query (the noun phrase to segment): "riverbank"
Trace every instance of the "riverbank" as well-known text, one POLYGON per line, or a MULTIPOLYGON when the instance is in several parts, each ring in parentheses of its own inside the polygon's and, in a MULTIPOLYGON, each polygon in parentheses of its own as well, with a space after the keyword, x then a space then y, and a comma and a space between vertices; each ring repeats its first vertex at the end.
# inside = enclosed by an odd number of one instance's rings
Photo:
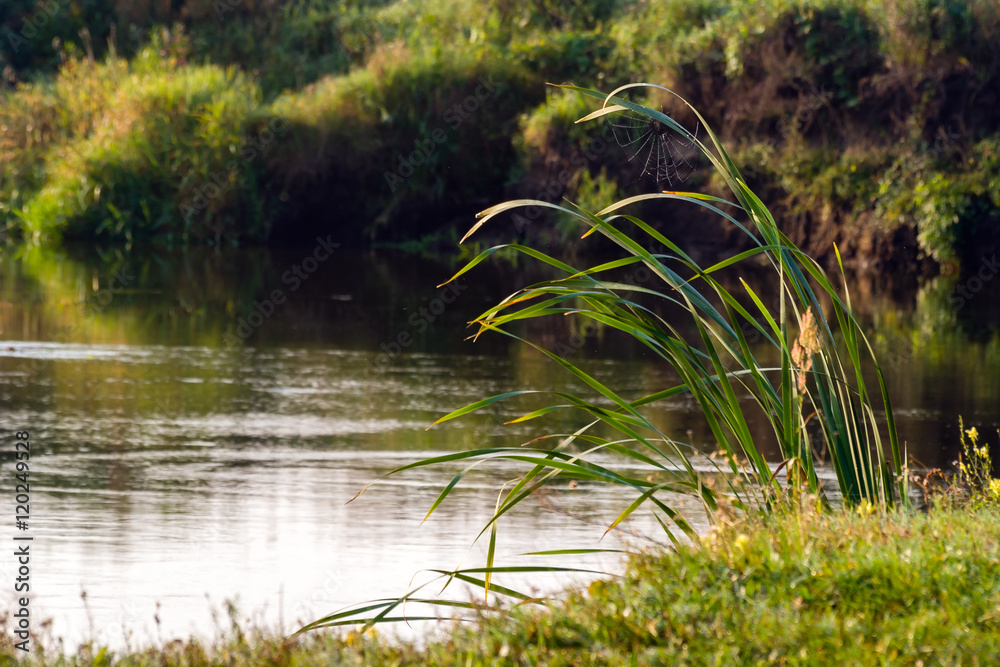
MULTIPOLYGON (((21 664, 44 665, 186 665, 417 664, 442 665, 539 664, 555 665, 688 664, 989 664, 1000 648, 1000 512, 995 508, 959 509, 935 508, 927 514, 888 514, 859 512, 795 513, 772 519, 754 519, 721 528, 693 546, 674 552, 651 552, 633 556, 623 579, 593 582, 585 591, 571 592, 547 610, 525 606, 503 616, 482 616, 477 625, 457 627, 424 648, 389 644, 373 633, 333 636, 315 632, 292 640, 233 626, 231 634, 214 645, 178 641, 161 648, 117 654, 99 646, 86 647, 74 658, 35 655, 21 664)), ((4 655, 12 654, 9 618, 2 634, 4 655)))
MULTIPOLYGON (((670 86, 689 99, 728 144, 745 175, 797 244, 814 255, 829 256, 835 241, 848 264, 914 272, 959 263, 973 271, 997 248, 1000 201, 1000 126, 993 110, 1000 93, 1000 12, 990 1, 816 0, 626 2, 605 0, 568 3, 450 2, 316 3, 180 2, 139 5, 101 0, 84 17, 57 1, 46 4, 20 3, 0 13, 0 214, 0 229, 42 243, 58 243, 61 238, 122 243, 290 243, 332 232, 339 243, 451 242, 467 230, 472 213, 509 197, 567 198, 593 208, 665 185, 718 191, 698 163, 682 185, 641 173, 656 162, 601 124, 571 124, 594 105, 548 88, 545 82, 567 82, 608 91, 625 82, 644 81, 670 86)), ((680 241, 712 243, 731 252, 732 237, 707 228, 693 212, 660 207, 650 217, 680 241)), ((499 239, 515 234, 563 244, 580 234, 541 217, 496 225, 499 239)), ((683 123, 694 125, 693 116, 654 96, 683 123)))

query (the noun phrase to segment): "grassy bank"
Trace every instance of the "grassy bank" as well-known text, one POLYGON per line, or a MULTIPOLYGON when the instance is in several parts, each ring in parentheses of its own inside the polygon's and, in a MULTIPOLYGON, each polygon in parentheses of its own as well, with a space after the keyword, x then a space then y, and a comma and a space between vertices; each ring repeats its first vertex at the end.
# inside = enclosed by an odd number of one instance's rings
MULTIPOLYGON (((483 615, 475 626, 459 626, 424 648, 391 644, 372 634, 335 636, 316 633, 290 639, 233 627, 231 634, 214 645, 178 641, 159 649, 118 654, 100 647, 87 647, 74 658, 36 657, 24 664, 177 665, 431 664, 436 665, 540 664, 561 665, 602 664, 990 664, 1000 647, 1000 516, 995 507, 972 510, 939 508, 920 515, 865 513, 798 513, 724 526, 696 544, 671 552, 651 552, 633 557, 624 578, 598 581, 553 603, 549 608, 523 607, 503 616, 483 615)), ((10 629, 3 629, 4 653, 10 655, 10 629)))
MULTIPOLYGON (((993 109, 1000 92, 1000 10, 986 0, 770 0, 752 4, 721 0, 535 2, 522 5, 505 2, 222 2, 126 3, 57 1, 7 3, 0 14, 0 63, 6 88, 0 99, 0 222, 12 233, 55 242, 60 238, 178 242, 234 242, 301 238, 335 229, 342 240, 406 241, 447 231, 450 220, 507 196, 567 197, 592 204, 656 187, 620 146, 594 144, 601 131, 572 129, 575 102, 545 89, 546 80, 606 89, 633 80, 667 84, 689 99, 731 145, 751 184, 784 219, 791 238, 811 252, 829 253, 831 240, 861 262, 971 262, 996 245, 1000 189, 1000 127, 993 109)), ((678 234, 692 227, 679 219, 678 234)), ((524 233, 543 234, 538 224, 524 233)))

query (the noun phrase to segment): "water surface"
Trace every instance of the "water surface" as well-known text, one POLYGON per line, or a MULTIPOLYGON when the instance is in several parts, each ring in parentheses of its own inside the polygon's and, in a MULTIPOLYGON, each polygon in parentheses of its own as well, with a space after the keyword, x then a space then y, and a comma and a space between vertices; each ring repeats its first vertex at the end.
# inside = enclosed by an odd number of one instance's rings
MULTIPOLYGON (((470 475, 432 518, 421 526, 422 517, 456 468, 415 470, 379 483, 354 502, 346 504, 363 486, 397 466, 428 455, 498 444, 517 445, 545 431, 566 432, 584 423, 568 412, 540 424, 502 425, 539 404, 527 398, 427 430, 442 415, 475 399, 515 389, 570 389, 585 395, 587 389, 528 347, 498 335, 467 342, 465 322, 537 274, 522 263, 499 262, 482 266, 455 289, 435 288, 456 270, 454 262, 395 253, 337 250, 320 262, 313 247, 281 250, 96 251, 7 249, 0 260, 0 395, 4 475, 11 476, 13 430, 32 432, 32 606, 36 619, 53 618, 52 632, 72 646, 89 637, 117 645, 216 632, 212 612, 232 598, 259 623, 287 629, 345 605, 402 593, 420 568, 481 564, 484 548, 469 546, 493 507, 499 486, 520 471, 510 464, 496 464, 470 475)), ((956 456, 958 414, 988 435, 1000 425, 1000 356, 997 287, 989 280, 960 304, 954 296, 969 278, 945 276, 919 284, 905 276, 852 278, 852 296, 884 356, 901 438, 914 458, 929 466, 945 466, 956 456)), ((631 497, 599 486, 559 484, 520 508, 501 528, 500 545, 505 562, 523 564, 522 552, 559 548, 636 545, 664 540, 645 515, 600 542, 601 534, 631 497)), ((649 393, 675 383, 668 369, 609 333, 580 337, 570 321, 539 324, 523 332, 531 339, 562 350, 625 396, 649 393)), ((689 400, 681 396, 650 408, 659 427, 711 452, 711 436, 689 400)), ((618 559, 604 556, 566 562, 615 572, 618 559)), ((517 583, 553 591, 573 579, 548 577, 517 583)), ((695 505, 678 500, 698 525, 705 525, 695 505)), ((754 421, 751 425, 767 449, 766 425, 754 421)), ((11 581, 12 561, 0 562, 0 578, 11 581)), ((14 532, 11 520, 2 527, 8 541, 14 532)))

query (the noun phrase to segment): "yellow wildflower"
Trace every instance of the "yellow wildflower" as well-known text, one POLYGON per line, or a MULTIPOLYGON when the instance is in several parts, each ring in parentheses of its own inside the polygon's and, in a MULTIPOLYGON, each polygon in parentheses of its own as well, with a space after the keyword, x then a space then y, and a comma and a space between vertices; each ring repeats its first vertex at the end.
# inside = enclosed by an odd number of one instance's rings
POLYGON ((863 499, 857 506, 856 511, 859 515, 864 516, 873 514, 877 511, 877 507, 867 499, 863 499))

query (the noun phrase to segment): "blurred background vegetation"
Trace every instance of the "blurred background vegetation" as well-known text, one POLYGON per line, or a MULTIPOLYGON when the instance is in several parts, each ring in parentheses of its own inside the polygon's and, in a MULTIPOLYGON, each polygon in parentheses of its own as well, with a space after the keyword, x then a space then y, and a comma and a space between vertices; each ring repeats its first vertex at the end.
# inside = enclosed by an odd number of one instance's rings
MULTIPOLYGON (((545 85, 567 82, 608 91, 626 82, 647 81, 671 87, 693 103, 728 143, 751 187, 763 194, 793 240, 813 254, 828 255, 836 241, 851 263, 864 267, 933 271, 937 266, 974 268, 999 245, 1000 217, 1000 6, 993 0, 665 0, 467 0, 382 2, 293 0, 4 0, 0 5, 0 230, 47 245, 72 240, 180 244, 293 243, 328 234, 344 243, 449 243, 469 226, 470 214, 507 196, 566 198, 594 207, 656 186, 598 124, 572 125, 592 104, 545 85)), ((735 241, 690 212, 645 213, 685 240, 710 246, 735 241)), ((497 231, 567 242, 570 230, 524 220, 497 231)), ((718 189, 706 169, 690 176, 690 188, 718 189)), ((694 121, 680 109, 667 109, 685 123, 694 121)))

